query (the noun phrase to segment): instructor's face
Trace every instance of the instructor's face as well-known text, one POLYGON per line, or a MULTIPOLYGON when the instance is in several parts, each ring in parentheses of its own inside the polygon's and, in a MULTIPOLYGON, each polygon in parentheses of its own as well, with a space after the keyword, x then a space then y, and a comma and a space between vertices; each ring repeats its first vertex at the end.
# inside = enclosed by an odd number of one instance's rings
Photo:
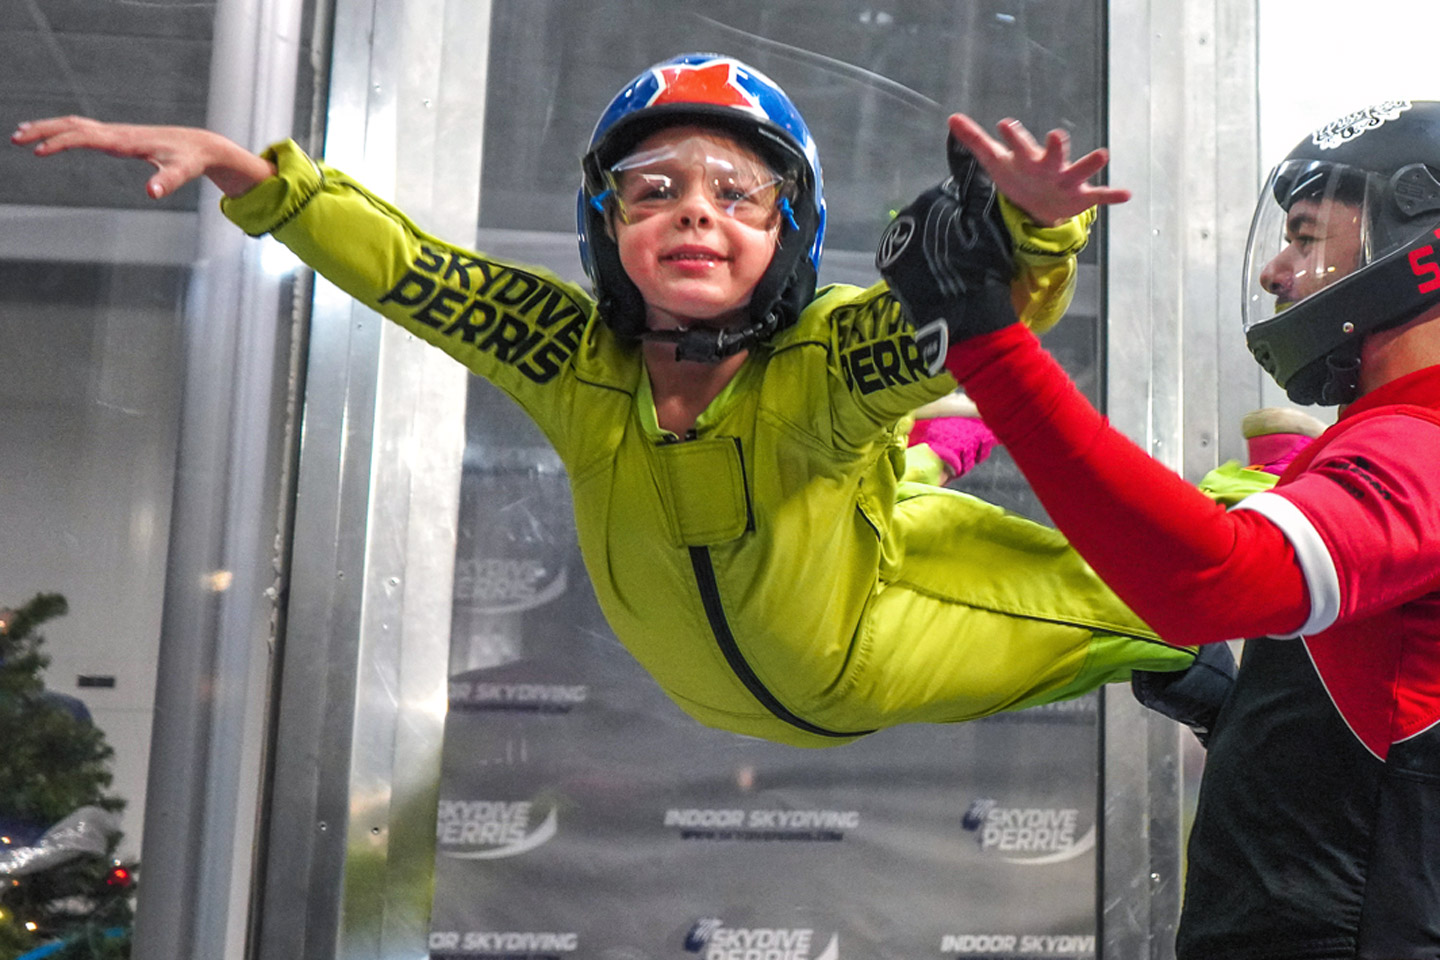
POLYGON ((1360 208, 1356 205, 1333 199, 1302 199, 1294 202, 1288 213, 1285 232, 1286 246, 1261 270, 1260 281, 1265 290, 1275 296, 1277 312, 1331 284, 1361 266, 1362 244, 1362 222, 1360 208))

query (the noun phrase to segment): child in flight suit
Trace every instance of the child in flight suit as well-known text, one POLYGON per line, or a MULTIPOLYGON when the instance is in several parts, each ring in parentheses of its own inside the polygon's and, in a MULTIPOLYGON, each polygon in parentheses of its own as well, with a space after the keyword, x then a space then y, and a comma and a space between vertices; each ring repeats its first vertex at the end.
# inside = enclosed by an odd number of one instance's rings
MULTIPOLYGON (((943 325, 914 329, 885 285, 814 289, 826 218, 816 145, 788 96, 760 72, 728 57, 693 53, 656 64, 621 90, 602 114, 585 155, 578 204, 579 243, 594 294, 547 272, 465 250, 431 236, 353 180, 282 142, 259 156, 204 130, 117 126, 66 117, 23 125, 13 139, 43 155, 78 147, 147 158, 159 168, 149 188, 156 197, 203 173, 220 185, 225 213, 250 235, 272 234, 339 287, 499 386, 537 421, 566 466, 572 487, 580 548, 602 609, 616 635, 680 707, 704 724, 798 746, 831 746, 898 723, 961 721, 1080 695, 1138 671, 1184 671, 1195 651, 1163 643, 1111 593, 1055 532, 956 491, 904 480, 904 424, 912 411, 951 392, 943 325)), ((1066 308, 1092 212, 1077 191, 1073 212, 1056 226, 1041 226, 1001 199, 1003 217, 1019 266, 1011 295, 1029 327, 1045 330, 1066 308)))

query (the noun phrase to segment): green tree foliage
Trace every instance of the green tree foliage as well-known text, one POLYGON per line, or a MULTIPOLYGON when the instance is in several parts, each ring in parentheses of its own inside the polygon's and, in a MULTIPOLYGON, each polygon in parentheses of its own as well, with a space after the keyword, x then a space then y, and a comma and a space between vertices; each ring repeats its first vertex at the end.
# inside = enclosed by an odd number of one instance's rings
MULTIPOLYGON (((18 609, 0 612, 0 825, 28 825, 36 830, 46 829, 86 805, 117 813, 125 802, 107 792, 112 782, 110 763, 113 753, 100 730, 45 692, 42 674, 49 663, 38 626, 67 612, 66 599, 58 594, 40 594, 18 609)), ((65 947, 48 955, 51 960, 110 959, 128 957, 132 889, 126 873, 114 870, 113 855, 119 834, 111 836, 106 857, 83 856, 62 865, 33 873, 0 877, 0 960, 16 957, 45 944, 64 941, 65 947)))

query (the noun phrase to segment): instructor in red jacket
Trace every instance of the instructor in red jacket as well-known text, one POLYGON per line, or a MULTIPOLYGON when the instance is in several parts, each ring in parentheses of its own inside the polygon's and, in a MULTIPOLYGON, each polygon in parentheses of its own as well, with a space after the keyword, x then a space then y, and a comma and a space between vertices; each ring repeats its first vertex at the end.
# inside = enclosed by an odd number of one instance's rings
MULTIPOLYGON (((1110 427, 999 298, 958 295, 1003 278, 1008 251, 990 244, 995 231, 975 229, 988 181, 1033 216, 1066 215, 1048 204, 1052 189, 1095 174, 1107 159, 1098 151, 1070 164, 1063 133, 1037 144, 1016 121, 1002 121, 995 139, 963 114, 950 118, 952 174, 968 188, 928 194, 901 214, 879 265, 918 323, 943 316, 949 328, 948 366, 1026 475, 1052 519, 1115 591, 1168 641, 1189 644, 1247 638, 1237 684, 1214 725, 1191 844, 1177 954, 1180 960, 1438 960, 1440 954, 1440 330, 1440 102, 1389 101, 1339 119, 1303 140, 1274 171, 1260 198, 1248 243, 1244 330, 1253 354, 1296 403, 1340 405, 1339 420, 1288 468, 1273 491, 1250 496, 1227 512, 1110 427)), ((1113 204, 1129 196, 1121 189, 1093 187, 1093 202, 1113 204)))

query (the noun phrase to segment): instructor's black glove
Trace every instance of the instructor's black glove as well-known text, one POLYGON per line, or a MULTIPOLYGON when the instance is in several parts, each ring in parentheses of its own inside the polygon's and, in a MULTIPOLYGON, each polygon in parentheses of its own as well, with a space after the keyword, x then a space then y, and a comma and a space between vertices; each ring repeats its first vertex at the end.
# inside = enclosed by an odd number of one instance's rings
POLYGON ((1010 296, 1014 265, 1010 236, 1003 221, 994 185, 976 158, 951 135, 948 140, 947 153, 951 177, 920 195, 893 220, 879 241, 875 264, 917 331, 943 320, 950 345, 1018 322, 1010 296))

